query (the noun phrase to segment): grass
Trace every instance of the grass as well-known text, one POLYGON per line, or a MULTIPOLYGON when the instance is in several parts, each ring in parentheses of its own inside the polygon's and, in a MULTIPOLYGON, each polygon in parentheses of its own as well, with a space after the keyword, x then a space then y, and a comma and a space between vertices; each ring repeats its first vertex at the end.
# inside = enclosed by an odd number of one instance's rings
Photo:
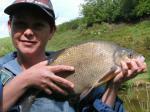
POLYGON ((11 38, 7 37, 5 38, 0 39, 0 56, 2 56, 8 53, 9 53, 9 52, 14 50, 14 48, 11 41, 11 38))
POLYGON ((126 110, 126 112, 150 112, 150 107, 149 109, 150 101, 150 85, 146 84, 148 85, 145 85, 137 87, 130 87, 127 91, 123 92, 125 93, 120 95, 120 96, 123 101, 124 101, 124 105, 126 110))

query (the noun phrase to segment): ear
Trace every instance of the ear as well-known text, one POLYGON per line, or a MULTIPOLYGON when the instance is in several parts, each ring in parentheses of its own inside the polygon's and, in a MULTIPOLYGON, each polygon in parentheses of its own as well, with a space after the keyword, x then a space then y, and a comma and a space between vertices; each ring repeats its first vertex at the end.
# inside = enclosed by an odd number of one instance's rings
POLYGON ((8 24, 7 22, 9 32, 11 32, 11 25, 12 25, 10 20, 9 19, 8 24))
POLYGON ((55 28, 51 29, 50 30, 50 34, 49 39, 50 41, 53 36, 56 30, 55 28))

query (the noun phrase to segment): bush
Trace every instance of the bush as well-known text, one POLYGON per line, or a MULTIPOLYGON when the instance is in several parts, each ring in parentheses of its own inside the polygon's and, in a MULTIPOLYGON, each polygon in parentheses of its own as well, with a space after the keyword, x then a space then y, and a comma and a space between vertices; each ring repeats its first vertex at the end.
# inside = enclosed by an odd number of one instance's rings
POLYGON ((138 3, 136 7, 135 6, 135 10, 136 16, 141 17, 145 16, 149 16, 150 14, 150 0, 138 0, 138 3))
POLYGON ((137 0, 121 0, 120 8, 121 6, 120 11, 121 14, 120 14, 123 19, 123 20, 128 21, 132 20, 132 19, 136 18, 135 13, 132 11, 134 10, 136 5, 137 5, 137 0))
POLYGON ((140 18, 146 17, 148 16, 149 18, 150 14, 150 0, 85 0, 85 4, 82 5, 82 13, 86 22, 88 26, 90 26, 94 23, 109 22, 109 23, 112 22, 131 21, 140 20, 140 18))

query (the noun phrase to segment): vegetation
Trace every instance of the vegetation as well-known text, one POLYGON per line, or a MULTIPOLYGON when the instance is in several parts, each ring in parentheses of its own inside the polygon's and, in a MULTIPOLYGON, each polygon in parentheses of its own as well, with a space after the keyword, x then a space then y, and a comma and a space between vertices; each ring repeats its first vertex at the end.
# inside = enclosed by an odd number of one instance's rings
POLYGON ((88 26, 92 25, 93 23, 110 22, 108 23, 117 22, 134 22, 143 18, 148 17, 149 17, 150 13, 150 0, 85 0, 85 4, 82 5, 83 8, 82 13, 84 15, 84 19, 85 23, 87 23, 88 26))
POLYGON ((8 53, 9 53, 9 52, 14 50, 14 48, 11 42, 11 39, 7 37, 8 38, 4 38, 0 39, 0 56, 2 56, 8 53))

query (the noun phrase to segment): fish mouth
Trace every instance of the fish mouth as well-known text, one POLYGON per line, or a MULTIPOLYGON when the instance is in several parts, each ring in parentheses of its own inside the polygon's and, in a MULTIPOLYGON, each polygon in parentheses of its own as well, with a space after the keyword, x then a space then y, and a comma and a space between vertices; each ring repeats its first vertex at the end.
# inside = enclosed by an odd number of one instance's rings
POLYGON ((139 56, 136 58, 142 62, 143 62, 145 61, 145 57, 141 55, 142 56, 139 56))

